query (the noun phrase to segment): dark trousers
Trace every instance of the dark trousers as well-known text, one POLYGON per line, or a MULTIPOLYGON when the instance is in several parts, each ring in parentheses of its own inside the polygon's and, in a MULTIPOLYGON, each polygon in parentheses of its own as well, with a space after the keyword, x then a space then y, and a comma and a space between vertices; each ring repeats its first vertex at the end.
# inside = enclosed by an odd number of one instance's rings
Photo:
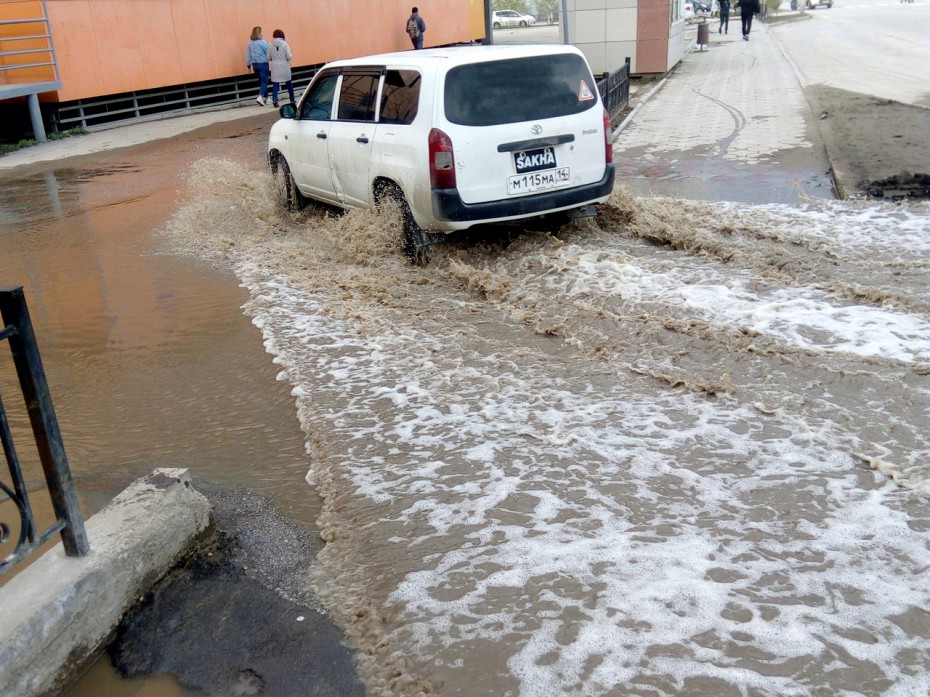
POLYGON ((720 17, 720 24, 718 32, 728 33, 729 12, 725 13, 721 12, 720 17))
POLYGON ((282 83, 285 86, 288 92, 291 104, 296 104, 295 95, 294 93, 293 82, 289 80, 285 83, 274 82, 272 90, 272 99, 275 104, 278 100, 279 87, 282 83))
POLYGON ((751 26, 753 18, 753 14, 750 10, 746 12, 741 12, 742 33, 744 37, 750 35, 751 26))

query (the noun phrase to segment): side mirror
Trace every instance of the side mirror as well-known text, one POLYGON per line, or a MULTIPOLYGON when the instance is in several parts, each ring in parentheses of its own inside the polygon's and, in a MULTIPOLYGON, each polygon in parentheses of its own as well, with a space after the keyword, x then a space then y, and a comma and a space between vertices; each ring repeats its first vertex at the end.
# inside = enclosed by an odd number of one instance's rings
POLYGON ((296 105, 289 103, 280 107, 279 112, 281 117, 285 119, 292 119, 296 118, 297 112, 296 105))

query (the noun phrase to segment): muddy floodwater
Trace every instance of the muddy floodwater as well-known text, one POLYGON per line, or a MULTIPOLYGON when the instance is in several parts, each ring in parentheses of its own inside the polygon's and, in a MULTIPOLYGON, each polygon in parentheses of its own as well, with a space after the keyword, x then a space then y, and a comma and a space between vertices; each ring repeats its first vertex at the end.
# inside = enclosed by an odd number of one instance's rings
POLYGON ((597 216, 559 231, 455 240, 439 247, 429 268, 410 267, 397 249, 398 220, 389 213, 284 212, 261 165, 262 133, 237 139, 197 141, 113 154, 110 165, 54 171, 55 197, 46 171, 5 182, 0 227, 4 279, 26 285, 78 486, 106 496, 155 465, 186 466, 203 479, 267 492, 293 517, 316 524, 326 545, 306 571, 307 582, 359 652, 361 673, 371 695, 537 696, 542 695, 925 695, 930 687, 930 506, 930 208, 818 200, 762 205, 636 197, 621 185, 597 216))

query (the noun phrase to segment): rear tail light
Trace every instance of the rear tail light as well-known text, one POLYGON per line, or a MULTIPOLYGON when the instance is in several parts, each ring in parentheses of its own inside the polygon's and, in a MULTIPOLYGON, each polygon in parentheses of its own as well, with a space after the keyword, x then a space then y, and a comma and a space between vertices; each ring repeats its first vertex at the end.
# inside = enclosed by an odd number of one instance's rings
POLYGON ((430 180, 432 189, 451 189, 456 187, 456 178, 453 146, 450 137, 439 129, 433 128, 429 134, 428 142, 429 150, 430 180))
POLYGON ((613 149, 611 133, 611 123, 609 115, 605 107, 603 117, 605 140, 605 163, 612 163, 613 159, 613 149))

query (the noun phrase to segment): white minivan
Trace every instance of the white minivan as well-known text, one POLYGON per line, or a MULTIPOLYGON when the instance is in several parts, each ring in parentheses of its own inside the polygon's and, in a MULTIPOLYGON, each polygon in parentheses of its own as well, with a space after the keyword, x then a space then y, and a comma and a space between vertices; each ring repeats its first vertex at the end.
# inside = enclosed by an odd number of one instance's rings
POLYGON ((593 204, 607 201, 614 184, 610 122, 586 59, 578 49, 563 44, 453 47, 391 53, 331 62, 320 69, 297 104, 284 105, 269 134, 268 162, 289 207, 299 206, 306 197, 345 208, 375 207, 388 197, 397 201, 404 215, 404 250, 415 260, 437 234, 554 214, 593 215, 593 204))

